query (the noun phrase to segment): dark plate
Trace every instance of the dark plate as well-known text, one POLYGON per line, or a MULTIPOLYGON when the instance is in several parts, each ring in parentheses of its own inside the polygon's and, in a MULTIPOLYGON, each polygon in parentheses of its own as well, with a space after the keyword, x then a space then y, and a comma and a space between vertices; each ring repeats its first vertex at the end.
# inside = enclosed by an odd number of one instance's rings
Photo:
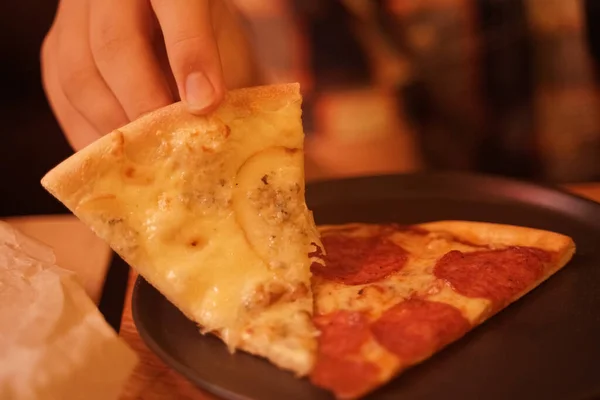
MULTIPOLYGON (((534 291, 426 362, 407 371, 388 385, 368 397, 374 399, 562 399, 583 399, 600 398, 600 205, 555 189, 493 177, 457 174, 419 174, 342 180, 307 185, 307 200, 318 224, 358 222, 397 222, 406 224, 445 219, 485 221, 520 225, 556 231, 573 237, 577 245, 577 252, 570 264, 534 291)), ((133 295, 133 314, 136 325, 146 344, 167 363, 202 388, 228 399, 284 400, 303 399, 331 399, 328 394, 258 358, 242 353, 231 355, 216 338, 200 336, 196 327, 144 280, 138 280, 133 295)))

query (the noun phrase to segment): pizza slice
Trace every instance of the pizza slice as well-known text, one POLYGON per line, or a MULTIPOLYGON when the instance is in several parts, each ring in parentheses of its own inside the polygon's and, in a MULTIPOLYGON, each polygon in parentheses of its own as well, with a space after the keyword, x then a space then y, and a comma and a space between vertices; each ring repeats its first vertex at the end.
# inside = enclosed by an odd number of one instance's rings
POLYGON ((315 309, 314 322, 320 331, 317 361, 310 377, 313 383, 331 391, 340 399, 357 398, 385 384, 405 369, 426 359, 450 343, 456 340, 537 286, 566 264, 574 253, 576 247, 570 238, 560 234, 528 228, 477 222, 443 221, 412 226, 357 224, 321 227, 321 240, 327 251, 324 264, 314 264, 312 268, 315 309))
POLYGON ((298 84, 290 84, 242 89, 230 92, 218 110, 207 116, 192 116, 178 103, 151 113, 103 137, 58 165, 43 178, 42 184, 189 318, 198 323, 202 331, 217 334, 232 350, 239 348, 267 358, 280 367, 304 376, 313 366, 317 334, 311 320, 313 305, 310 283, 310 252, 320 243, 318 233, 304 199, 303 136, 301 119, 301 97, 298 84))

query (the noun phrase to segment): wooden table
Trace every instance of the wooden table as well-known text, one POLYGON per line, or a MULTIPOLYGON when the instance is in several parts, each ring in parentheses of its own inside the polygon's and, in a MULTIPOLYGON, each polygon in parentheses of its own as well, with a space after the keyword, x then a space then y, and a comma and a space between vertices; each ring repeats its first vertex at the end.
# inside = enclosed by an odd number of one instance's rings
MULTIPOLYGON (((215 399, 217 398, 200 390, 176 372, 168 367, 145 346, 136 329, 132 318, 130 300, 136 274, 131 273, 123 316, 120 334, 140 356, 140 363, 135 370, 124 391, 123 399, 142 399, 146 400, 157 399, 192 399, 196 400, 215 399)), ((592 184, 570 185, 568 189, 577 194, 600 202, 600 183, 592 184)))

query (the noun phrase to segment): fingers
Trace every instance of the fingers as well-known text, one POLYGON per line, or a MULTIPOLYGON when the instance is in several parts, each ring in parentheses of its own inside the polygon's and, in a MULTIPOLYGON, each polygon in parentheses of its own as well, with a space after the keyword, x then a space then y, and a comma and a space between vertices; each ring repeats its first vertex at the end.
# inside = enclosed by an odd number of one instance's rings
POLYGON ((230 1, 220 0, 213 3, 212 17, 213 27, 221 61, 223 72, 223 79, 226 88, 231 89, 251 86, 256 85, 261 83, 260 74, 256 60, 255 55, 251 49, 251 45, 246 34, 240 14, 234 8, 230 1))
POLYGON ((85 118, 99 134, 105 134, 127 122, 127 118, 117 99, 106 84, 95 65, 88 43, 89 36, 88 32, 87 19, 88 12, 87 1, 75 0, 63 0, 57 14, 57 22, 53 34, 47 35, 53 39, 48 43, 54 65, 49 68, 55 68, 56 79, 58 80, 60 93, 56 96, 66 97, 67 103, 85 118))
POLYGON ((57 68, 58 64, 55 59, 57 53, 53 50, 56 46, 55 39, 55 35, 49 34, 42 45, 41 54, 41 69, 44 89, 47 97, 57 119, 66 137, 73 149, 79 150, 100 137, 98 132, 71 104, 62 89, 57 68))
POLYGON ((169 104, 180 96, 188 105, 192 112, 201 113, 214 109, 224 96, 224 87, 220 59, 211 19, 211 2, 206 0, 132 0, 61 0, 55 22, 44 43, 41 56, 42 60, 44 88, 52 108, 71 145, 78 149, 147 112, 169 104), (163 31, 155 30, 158 26, 157 19, 163 31), (171 70, 165 65, 166 57, 171 70))
POLYGON ((222 99, 225 91, 222 74, 221 63, 211 20, 210 0, 150 0, 161 27, 170 64, 181 96, 191 112, 202 113, 214 109, 222 99))
POLYGON ((133 120, 145 113, 167 105, 173 102, 173 97, 154 51, 152 40, 152 11, 146 0, 90 0, 90 43, 94 61, 103 78, 121 104, 129 119, 133 120))

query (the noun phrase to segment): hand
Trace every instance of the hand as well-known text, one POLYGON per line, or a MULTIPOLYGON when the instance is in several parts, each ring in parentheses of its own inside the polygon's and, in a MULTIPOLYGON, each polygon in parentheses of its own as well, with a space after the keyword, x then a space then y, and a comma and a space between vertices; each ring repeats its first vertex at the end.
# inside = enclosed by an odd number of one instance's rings
POLYGON ((225 0, 60 0, 55 20, 42 46, 41 56, 43 83, 50 104, 69 142, 77 150, 145 113, 182 99, 192 113, 201 114, 214 109, 223 98, 226 88, 251 84, 254 77, 253 59, 239 23, 225 0))

